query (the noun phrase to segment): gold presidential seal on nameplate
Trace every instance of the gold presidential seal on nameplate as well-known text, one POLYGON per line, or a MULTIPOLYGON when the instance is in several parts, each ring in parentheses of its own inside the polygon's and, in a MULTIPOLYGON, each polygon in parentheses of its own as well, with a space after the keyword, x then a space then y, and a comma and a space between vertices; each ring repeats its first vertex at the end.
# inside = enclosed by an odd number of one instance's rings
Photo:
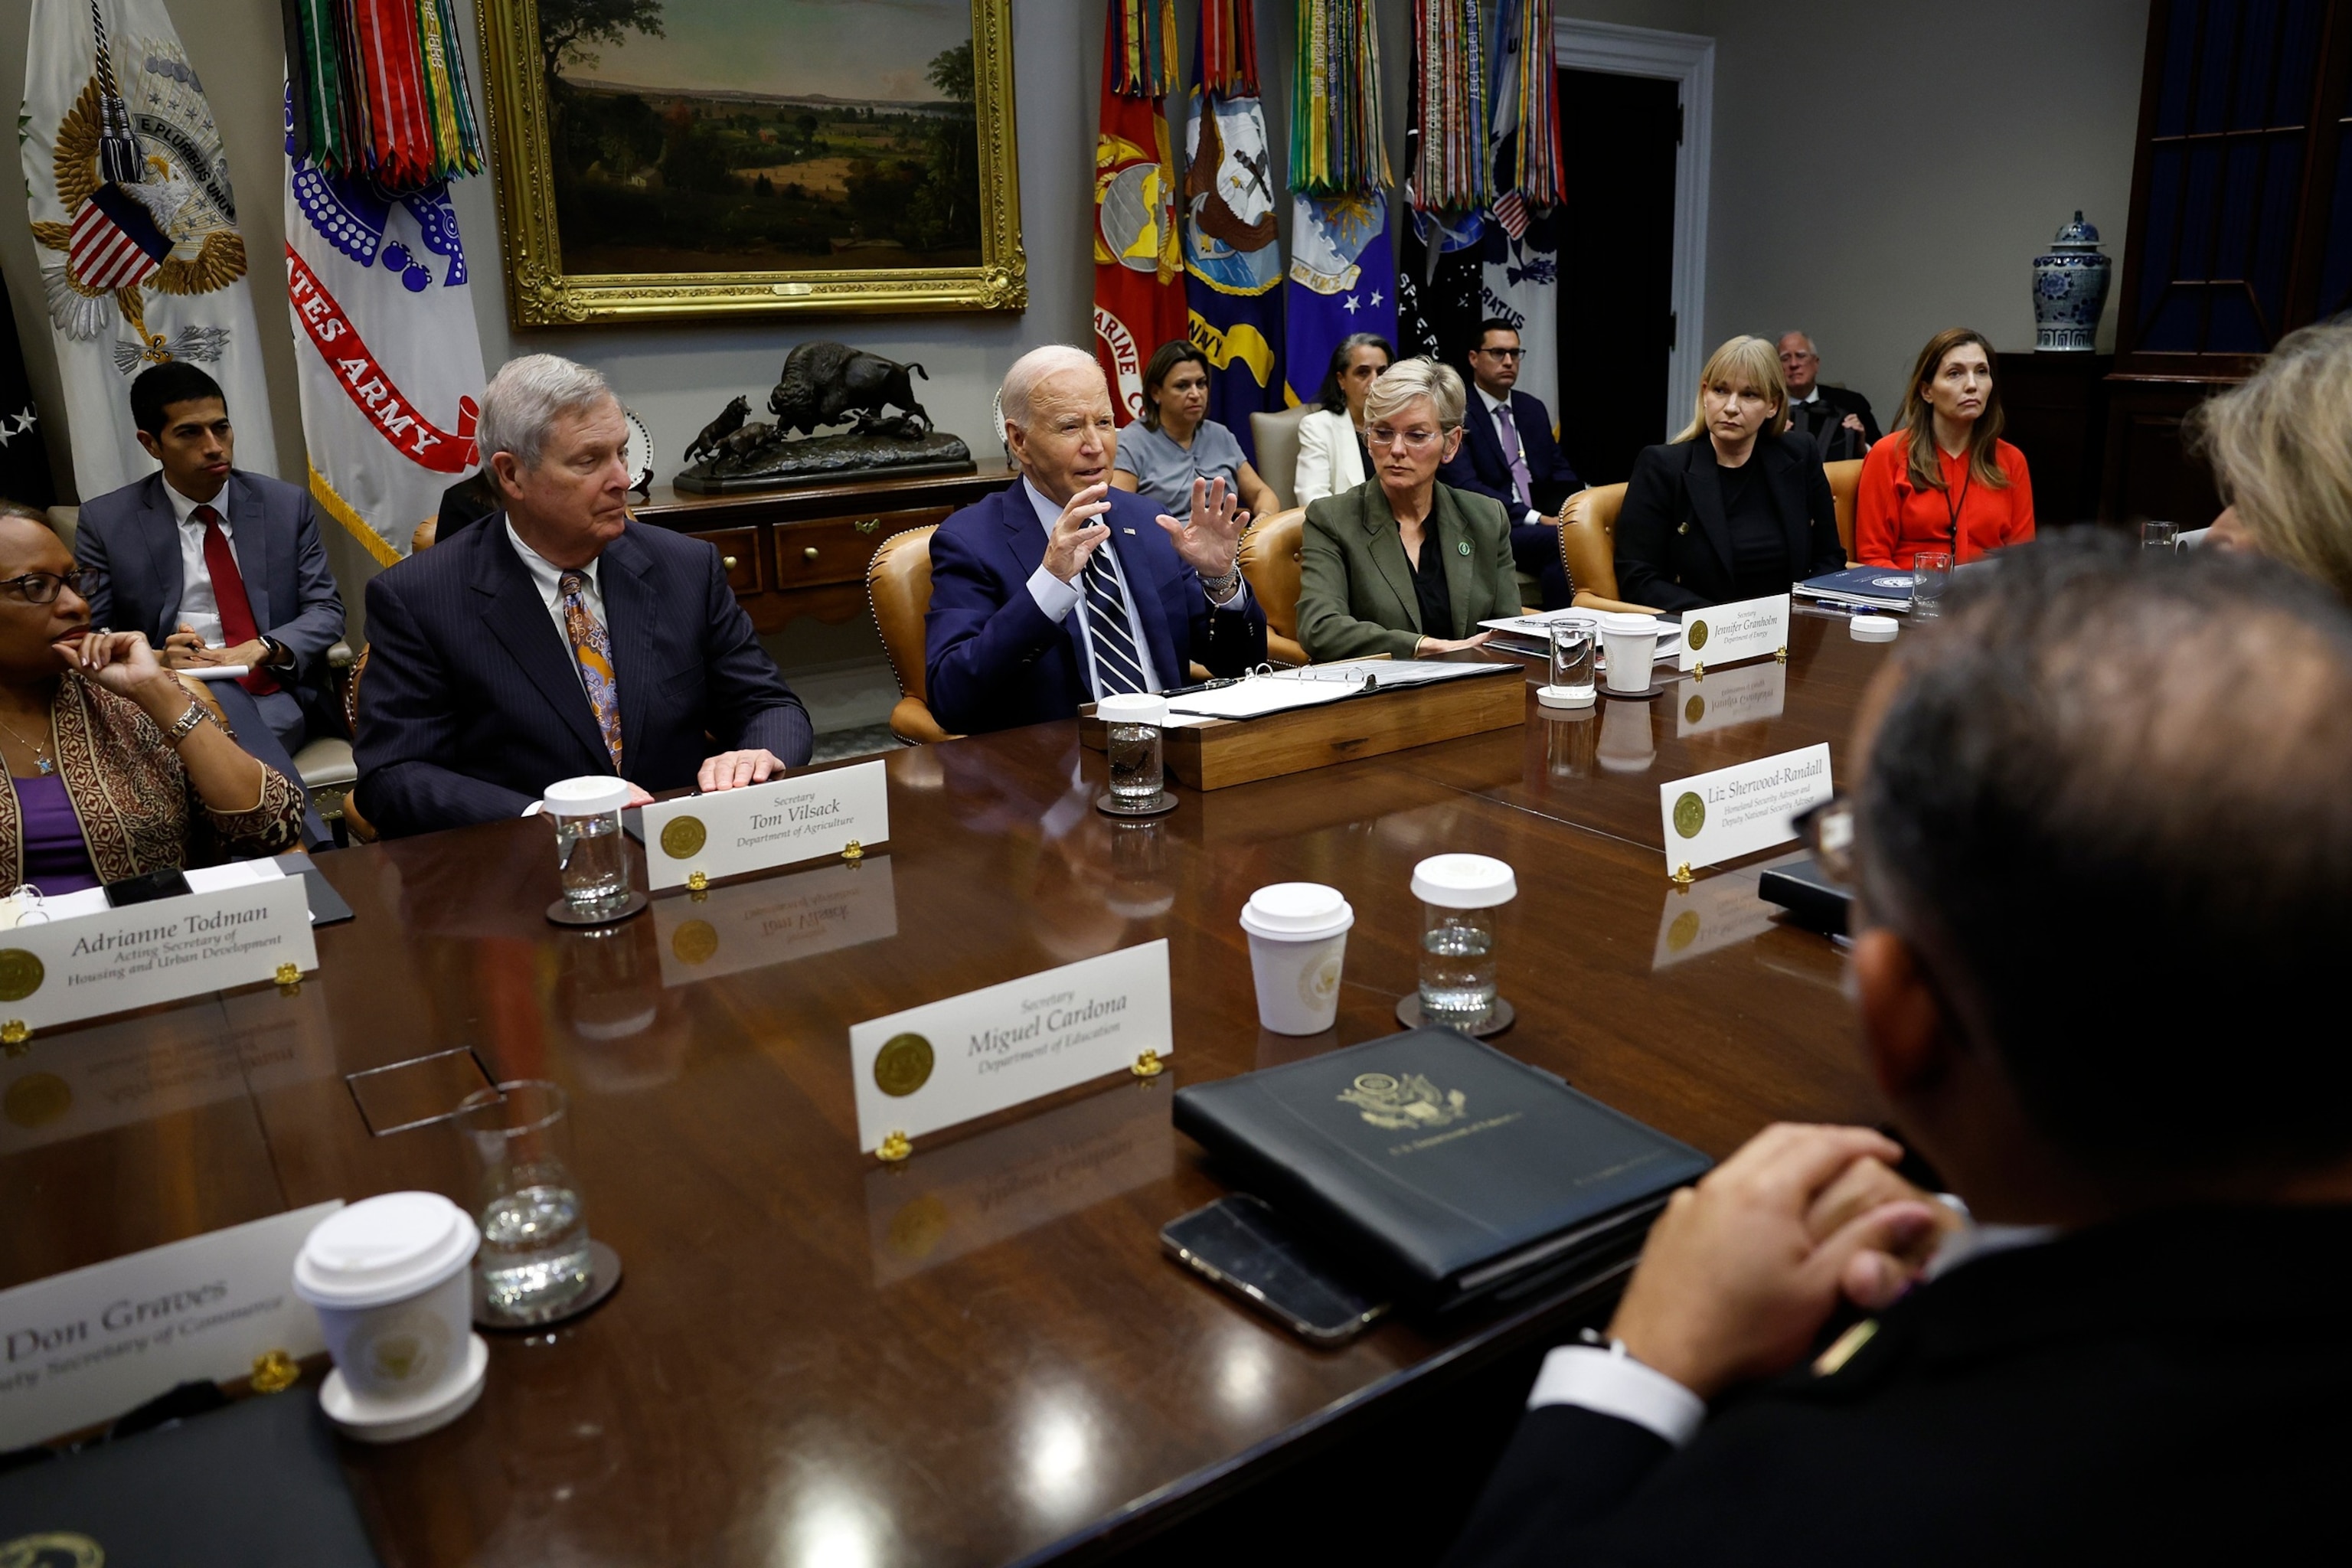
POLYGON ((702 849, 708 838, 707 826, 698 816, 683 815, 672 818, 662 829, 659 840, 664 854, 673 859, 683 859, 692 857, 702 849))
POLYGON ((1374 1071, 1358 1076, 1350 1088, 1336 1098, 1357 1107, 1364 1121, 1387 1130, 1432 1129, 1444 1126, 1465 1115, 1466 1098, 1462 1090, 1443 1091, 1425 1075, 1414 1073, 1400 1077, 1374 1071))
POLYGON ((1686 634, 1687 644, 1694 651, 1705 648, 1709 637, 1709 628, 1706 621, 1695 619, 1690 622, 1686 634))
POLYGON ((1685 838, 1696 837, 1705 826, 1706 812, 1704 803, 1696 792, 1686 792, 1678 797, 1673 809, 1673 823, 1677 834, 1685 838))
POLYGON ((903 1032, 887 1041, 876 1057, 873 1070, 876 1084, 886 1095, 899 1099, 911 1094, 922 1088, 932 1073, 935 1058, 930 1042, 921 1035, 903 1032))
POLYGON ((29 996, 38 990, 45 979, 45 965, 35 953, 20 948, 0 949, 0 1001, 15 1002, 29 996))

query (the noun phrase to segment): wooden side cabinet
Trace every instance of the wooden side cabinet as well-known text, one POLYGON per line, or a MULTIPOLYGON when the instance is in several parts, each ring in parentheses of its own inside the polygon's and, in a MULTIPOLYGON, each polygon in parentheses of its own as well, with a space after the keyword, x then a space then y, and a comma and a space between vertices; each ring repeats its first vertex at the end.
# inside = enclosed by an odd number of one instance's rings
POLYGON ((730 585, 760 632, 772 634, 797 616, 809 616, 831 624, 847 621, 867 613, 865 574, 879 543, 899 531, 932 524, 1014 481, 1015 471, 998 469, 982 472, 877 479, 745 495, 711 497, 682 495, 662 485, 633 510, 636 521, 707 540, 719 551, 730 585))

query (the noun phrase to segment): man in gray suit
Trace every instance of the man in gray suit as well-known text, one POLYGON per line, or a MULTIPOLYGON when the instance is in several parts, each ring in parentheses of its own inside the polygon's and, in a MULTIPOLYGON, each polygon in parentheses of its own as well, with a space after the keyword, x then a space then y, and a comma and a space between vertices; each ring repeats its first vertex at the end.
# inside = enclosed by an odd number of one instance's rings
POLYGON ((233 468, 234 435, 221 388, 201 367, 173 360, 147 369, 131 384, 131 401, 142 447, 162 464, 162 472, 82 504, 74 549, 79 563, 107 574, 89 596, 93 624, 143 631, 171 668, 245 664, 251 671, 238 680, 289 754, 312 736, 343 732, 328 679, 327 652, 344 632, 344 616, 309 492, 272 478, 233 468))

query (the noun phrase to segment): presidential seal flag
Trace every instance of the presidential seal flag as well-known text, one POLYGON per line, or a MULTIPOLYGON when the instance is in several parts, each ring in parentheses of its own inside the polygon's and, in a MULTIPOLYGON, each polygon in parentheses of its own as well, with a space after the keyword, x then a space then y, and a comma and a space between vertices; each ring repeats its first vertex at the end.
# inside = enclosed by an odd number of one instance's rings
POLYGON ((59 365, 79 492, 87 500, 121 487, 153 469, 138 443, 127 397, 130 381, 149 365, 178 358, 200 363, 222 386, 237 429, 239 458, 247 468, 274 474, 277 458, 247 281, 247 260, 220 135, 201 85, 160 0, 33 0, 19 144, 31 222, 59 365))
POLYGON ((1284 406, 1278 366, 1282 274, 1276 207, 1264 113, 1258 92, 1254 33, 1246 0, 1202 0, 1186 127, 1187 159, 1182 224, 1190 339, 1211 361, 1208 416, 1230 427, 1246 455, 1255 459, 1248 415, 1284 406))
POLYGON ((1173 0, 1110 0, 1095 177, 1097 222, 1094 238, 1096 352, 1109 382, 1117 421, 1122 426, 1139 416, 1143 405, 1142 369, 1160 343, 1186 335, 1187 308, 1180 280, 1182 266, 1174 213, 1176 181, 1161 98, 1175 86, 1169 73, 1174 47, 1173 0))
POLYGON ((473 426, 485 376, 465 252, 446 181, 394 195, 371 181, 331 176, 299 154, 289 133, 286 207, 288 297, 295 330, 300 398, 312 496, 383 564, 405 556, 417 524, 436 515, 443 490, 477 467, 473 426))

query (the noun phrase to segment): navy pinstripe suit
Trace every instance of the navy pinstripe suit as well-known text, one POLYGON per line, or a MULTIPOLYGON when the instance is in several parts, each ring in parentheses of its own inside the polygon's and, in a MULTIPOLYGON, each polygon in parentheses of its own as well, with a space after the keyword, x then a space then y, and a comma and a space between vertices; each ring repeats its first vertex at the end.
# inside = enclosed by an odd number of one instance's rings
MULTIPOLYGON (((614 772, 569 649, 514 550, 502 512, 382 573, 367 585, 368 664, 362 681, 355 747, 362 809, 390 837, 518 816, 555 779, 614 772)), ((701 761, 719 751, 763 747, 793 767, 808 761, 814 732, 804 707, 784 684, 728 585, 717 550, 708 542, 634 521, 602 552, 598 573, 621 704, 623 775, 651 793, 692 786, 701 761)))

